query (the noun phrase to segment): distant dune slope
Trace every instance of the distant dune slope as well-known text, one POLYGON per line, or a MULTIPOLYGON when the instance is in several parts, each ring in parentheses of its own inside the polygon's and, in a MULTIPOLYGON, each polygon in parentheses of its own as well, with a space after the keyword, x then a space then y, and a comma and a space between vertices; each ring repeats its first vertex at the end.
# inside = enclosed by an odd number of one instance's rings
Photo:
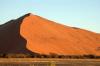
POLYGON ((29 13, 15 20, 12 20, 7 23, 0 26, 0 52, 3 53, 31 53, 36 54, 34 53, 44 54, 48 54, 52 53, 68 55, 76 55, 91 54, 100 55, 100 34, 99 34, 86 30, 74 27, 71 27, 60 24, 57 23, 46 19, 36 15, 33 15, 29 13))

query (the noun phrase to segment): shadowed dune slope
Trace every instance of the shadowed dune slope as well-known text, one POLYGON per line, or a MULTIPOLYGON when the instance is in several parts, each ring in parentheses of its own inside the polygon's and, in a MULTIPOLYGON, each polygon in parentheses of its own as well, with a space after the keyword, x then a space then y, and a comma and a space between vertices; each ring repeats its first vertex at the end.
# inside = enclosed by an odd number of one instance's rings
POLYGON ((12 20, 7 23, 0 26, 0 52, 3 53, 33 53, 48 54, 52 53, 61 54, 67 55, 66 54, 72 55, 85 54, 93 54, 100 55, 100 34, 99 34, 89 31, 82 29, 77 28, 75 27, 71 27, 63 25, 57 23, 46 19, 36 15, 28 14, 26 15, 21 17, 15 20, 12 20))
POLYGON ((93 54, 100 55, 100 50, 97 49, 100 47, 100 35, 96 33, 94 33, 90 31, 85 30, 73 27, 71 27, 63 25, 57 23, 46 19, 39 16, 30 14, 28 17, 24 18, 22 24, 21 23, 20 33, 27 41, 27 48, 31 51, 43 54, 48 54, 52 53, 61 54, 70 54, 68 55, 75 54, 93 54))
POLYGON ((0 26, 0 53, 26 53, 35 54, 33 52, 29 51, 26 47, 27 40, 24 39, 20 34, 20 26, 22 22, 23 19, 29 15, 30 14, 26 14, 26 15, 19 18, 15 20, 12 20, 0 26))

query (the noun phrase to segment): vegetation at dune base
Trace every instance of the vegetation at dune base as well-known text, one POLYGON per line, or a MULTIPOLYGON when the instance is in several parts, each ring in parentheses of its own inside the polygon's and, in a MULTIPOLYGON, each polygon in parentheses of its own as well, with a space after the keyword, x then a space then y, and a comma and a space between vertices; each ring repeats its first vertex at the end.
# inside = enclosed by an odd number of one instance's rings
POLYGON ((50 55, 40 54, 34 54, 34 55, 26 53, 18 53, 20 54, 14 53, 10 53, 6 54, 0 53, 0 58, 56 58, 69 59, 100 59, 100 56, 92 55, 94 54, 82 55, 60 55, 53 53, 48 54, 50 55))

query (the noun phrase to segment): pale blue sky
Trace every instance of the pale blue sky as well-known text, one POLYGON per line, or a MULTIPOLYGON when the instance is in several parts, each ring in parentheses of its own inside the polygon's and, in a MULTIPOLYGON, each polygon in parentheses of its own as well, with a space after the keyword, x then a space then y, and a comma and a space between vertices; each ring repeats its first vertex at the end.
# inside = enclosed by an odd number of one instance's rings
POLYGON ((0 0, 0 24, 2 24, 12 19, 15 19, 25 14, 30 12, 34 14, 39 15, 53 21, 57 21, 56 22, 70 26, 72 26, 82 28, 96 32, 100 33, 100 0, 0 0))

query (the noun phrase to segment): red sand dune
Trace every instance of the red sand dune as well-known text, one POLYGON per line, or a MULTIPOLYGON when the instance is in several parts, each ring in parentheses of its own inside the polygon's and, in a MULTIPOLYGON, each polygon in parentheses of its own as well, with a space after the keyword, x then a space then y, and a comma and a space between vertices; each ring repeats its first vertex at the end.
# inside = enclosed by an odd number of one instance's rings
POLYGON ((51 21, 46 19, 39 16, 34 15, 30 14, 29 16, 24 18, 22 24, 21 23, 20 33, 27 41, 27 48, 33 52, 35 52, 43 54, 55 53, 60 54, 95 54, 100 55, 100 51, 97 50, 98 47, 100 47, 100 36, 99 34, 88 31, 82 29, 69 27, 69 26, 62 25, 51 21))
POLYGON ((18 19, 14 20, 11 21, 5 24, 0 27, 0 52, 17 53, 15 52, 19 53, 24 52, 24 53, 29 52, 44 54, 56 53, 57 54, 62 54, 66 55, 67 54, 72 55, 70 54, 74 55, 77 54, 75 55, 89 54, 93 54, 100 55, 100 34, 99 34, 89 31, 82 29, 77 28, 75 27, 71 27, 63 25, 57 23, 46 19, 36 15, 28 14, 18 19))

